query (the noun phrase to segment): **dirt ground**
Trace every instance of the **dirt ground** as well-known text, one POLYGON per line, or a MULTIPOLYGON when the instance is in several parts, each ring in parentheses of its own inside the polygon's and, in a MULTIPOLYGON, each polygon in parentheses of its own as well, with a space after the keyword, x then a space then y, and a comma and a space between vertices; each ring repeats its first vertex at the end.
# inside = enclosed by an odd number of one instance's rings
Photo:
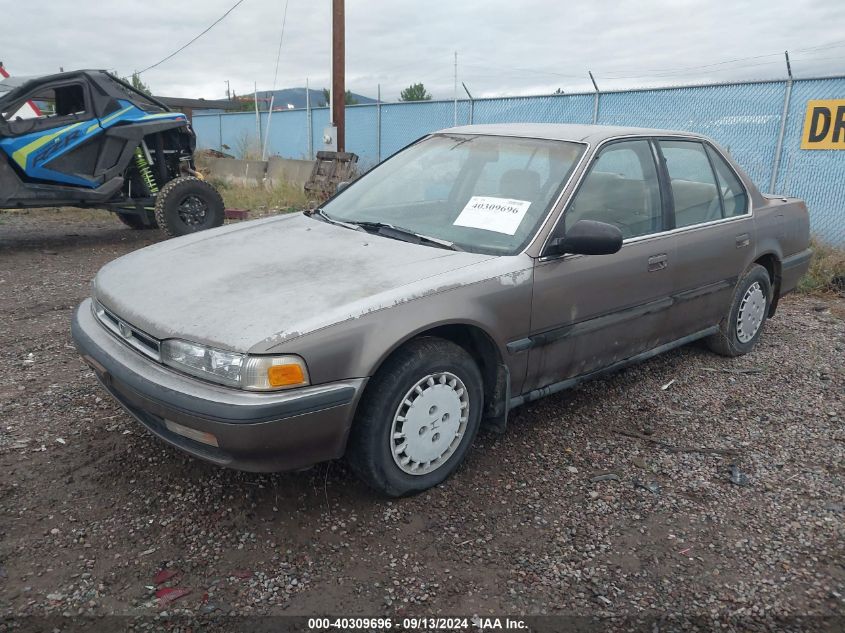
POLYGON ((464 467, 444 485, 413 498, 389 501, 374 496, 338 461, 300 473, 257 475, 225 470, 194 460, 152 438, 103 392, 72 346, 68 327, 73 308, 89 293, 89 281, 105 262, 161 239, 160 233, 130 231, 106 213, 38 211, 0 215, 0 628, 33 625, 26 616, 120 615, 124 616, 305 614, 312 615, 531 615, 652 616, 661 621, 695 618, 748 622, 758 619, 810 617, 810 629, 845 620, 845 298, 788 297, 752 354, 730 361, 694 344, 609 377, 515 410, 505 436, 480 435, 464 467), (169 603, 154 592, 167 587, 191 590, 169 603), (176 573, 170 579, 154 578, 162 569, 176 573), (591 480, 609 472, 618 478, 591 480))

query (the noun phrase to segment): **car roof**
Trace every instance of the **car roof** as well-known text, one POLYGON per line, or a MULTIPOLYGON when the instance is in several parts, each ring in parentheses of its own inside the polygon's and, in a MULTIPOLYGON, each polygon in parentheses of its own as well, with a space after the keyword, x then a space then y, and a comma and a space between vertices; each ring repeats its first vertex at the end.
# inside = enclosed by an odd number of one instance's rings
POLYGON ((697 138, 704 138, 700 135, 691 132, 620 126, 540 123, 509 123, 505 124, 487 124, 460 126, 445 129, 440 132, 505 136, 592 143, 596 143, 609 139, 627 136, 675 136, 679 135, 697 138))

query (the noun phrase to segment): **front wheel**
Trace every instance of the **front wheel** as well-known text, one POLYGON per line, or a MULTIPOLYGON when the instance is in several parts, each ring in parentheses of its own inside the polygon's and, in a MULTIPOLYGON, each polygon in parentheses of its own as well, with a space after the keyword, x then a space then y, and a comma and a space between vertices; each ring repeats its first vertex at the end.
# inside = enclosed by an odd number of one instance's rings
POLYGON ((225 215, 224 203, 220 194, 212 185, 196 177, 190 176, 176 178, 168 182, 156 196, 155 215, 157 223, 169 237, 179 236, 220 226, 224 223, 225 215))
POLYGON ((424 337, 412 341, 398 351, 389 359, 368 384, 353 425, 348 454, 350 464, 358 476, 371 487, 385 495, 395 497, 421 492, 442 482, 455 471, 463 460, 478 430, 483 406, 483 383, 477 364, 463 348, 447 340, 431 337, 424 337))
POLYGON ((707 338, 706 342, 711 350, 721 355, 735 357, 750 352, 756 344, 762 333, 772 300, 772 286, 767 270, 761 266, 754 263, 741 278, 737 284, 729 311, 719 326, 719 332, 707 338))

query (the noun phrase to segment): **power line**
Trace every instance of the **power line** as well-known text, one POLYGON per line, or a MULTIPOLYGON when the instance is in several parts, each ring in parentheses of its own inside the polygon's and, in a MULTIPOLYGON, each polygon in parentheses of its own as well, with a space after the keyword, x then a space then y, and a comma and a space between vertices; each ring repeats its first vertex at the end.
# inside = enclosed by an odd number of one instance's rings
POLYGON ((556 72, 528 68, 524 68, 501 66, 489 64, 476 64, 471 63, 463 65, 466 68, 478 68, 496 72, 505 72, 522 74, 523 73, 528 73, 565 78, 580 79, 583 75, 564 74, 556 72))
MULTIPOLYGON (((639 70, 635 69, 599 70, 602 76, 608 79, 619 79, 675 77, 690 74, 695 71, 701 71, 705 74, 738 71, 763 66, 770 66, 783 64, 782 60, 759 61, 774 57, 781 57, 783 53, 766 54, 730 59, 696 66, 656 68, 639 70)), ((508 67, 489 64, 471 64, 465 64, 465 67, 483 69, 511 74, 519 74, 528 73, 539 75, 569 79, 583 79, 583 75, 575 75, 537 69, 508 67)), ((823 61, 830 58, 813 58, 812 55, 827 49, 845 46, 845 41, 801 49, 794 49, 795 53, 810 53, 805 61, 823 61)), ((799 57, 799 61, 805 60, 799 57)))
MULTIPOLYGON (((780 57, 783 53, 772 53, 768 54, 747 57, 730 59, 722 61, 707 64, 683 67, 671 67, 651 69, 643 69, 642 72, 653 73, 681 73, 692 70, 705 70, 735 63, 762 59, 772 57, 780 57)), ((636 72, 635 69, 630 69, 610 70, 603 70, 602 75, 636 72)), ((747 66, 753 66, 759 64, 750 64, 747 66)))
POLYGON ((218 19, 198 35, 191 40, 189 42, 158 62, 136 73, 140 75, 149 70, 158 66, 172 58, 179 53, 184 50, 207 33, 224 19, 241 4, 246 0, 239 0, 235 4, 218 19))
POLYGON ((783 65, 783 60, 773 60, 771 61, 762 61, 744 64, 739 66, 723 67, 714 64, 706 67, 696 67, 680 68, 673 71, 658 72, 644 71, 648 74, 629 74, 609 73, 603 72, 602 76, 609 79, 619 79, 649 77, 677 77, 692 74, 705 74, 724 72, 738 71, 761 66, 778 65, 783 65), (690 71, 700 71, 700 73, 695 73, 690 71))
POLYGON ((275 91, 276 86, 281 54, 286 22, 286 17, 288 8, 289 0, 286 0, 285 5, 282 24, 281 29, 280 39, 278 48, 277 57, 275 68, 273 84, 273 91, 275 91))
POLYGON ((836 48, 845 46, 845 39, 840 41, 835 41, 827 44, 821 45, 800 49, 795 49, 795 52, 801 52, 823 50, 832 48, 836 48))
MULTIPOLYGON (((271 126, 278 72, 285 30, 287 13, 289 0, 286 0, 285 5, 282 23, 273 82, 269 106, 267 121, 267 128, 262 151, 262 159, 266 159, 268 145, 270 134, 270 126, 271 126)), ((261 140, 259 136, 259 144, 261 140)))
MULTIPOLYGON (((606 71, 601 74, 609 79, 619 79, 653 77, 671 77, 682 76, 692 71, 699 70, 706 74, 737 71, 763 66, 782 65, 784 60, 759 61, 735 66, 719 68, 727 64, 748 59, 760 59, 776 55, 782 56, 783 52, 778 54, 756 56, 752 58, 745 58, 741 60, 733 60, 700 66, 681 68, 659 72, 643 71, 648 74, 618 74, 620 72, 606 71)), ((796 59, 800 61, 823 61, 832 58, 818 58, 811 55, 803 56, 799 55, 796 59)), ((798 49, 789 53, 793 54, 805 51, 820 52, 814 49, 798 49)))

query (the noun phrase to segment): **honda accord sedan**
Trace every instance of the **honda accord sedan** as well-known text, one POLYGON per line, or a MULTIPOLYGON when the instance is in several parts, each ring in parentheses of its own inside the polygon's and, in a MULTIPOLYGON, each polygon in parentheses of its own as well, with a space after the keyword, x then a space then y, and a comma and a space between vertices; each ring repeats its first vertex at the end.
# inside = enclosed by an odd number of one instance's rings
POLYGON ((794 288, 810 262, 807 208, 799 199, 763 196, 735 161, 708 138, 681 132, 576 125, 510 124, 458 127, 427 135, 357 179, 318 209, 236 224, 152 245, 111 262, 96 274, 92 295, 76 310, 71 330, 78 349, 105 388, 152 434, 200 459, 248 471, 290 470, 345 456, 360 478, 381 493, 395 497, 424 490, 444 481, 463 462, 480 427, 504 433, 511 408, 701 338, 715 353, 734 357, 752 351, 782 296, 794 288))

